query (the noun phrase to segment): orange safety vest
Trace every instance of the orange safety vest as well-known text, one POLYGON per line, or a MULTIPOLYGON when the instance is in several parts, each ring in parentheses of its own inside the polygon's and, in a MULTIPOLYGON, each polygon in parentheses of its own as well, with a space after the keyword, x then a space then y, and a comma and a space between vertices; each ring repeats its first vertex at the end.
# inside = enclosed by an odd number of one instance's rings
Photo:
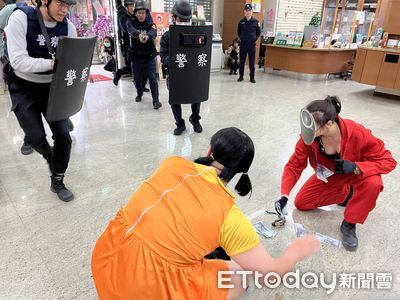
POLYGON ((97 242, 92 256, 92 270, 94 282, 100 299, 226 299, 227 289, 217 289, 217 271, 229 269, 225 261, 204 259, 205 256, 219 246, 218 239, 221 227, 228 212, 234 203, 234 196, 220 181, 214 168, 200 168, 194 163, 179 157, 172 157, 165 160, 154 174, 139 187, 126 206, 122 207, 97 242), (145 210, 156 205, 148 211, 131 231, 130 230, 145 210), (210 176, 214 178, 214 182, 206 179, 210 176))

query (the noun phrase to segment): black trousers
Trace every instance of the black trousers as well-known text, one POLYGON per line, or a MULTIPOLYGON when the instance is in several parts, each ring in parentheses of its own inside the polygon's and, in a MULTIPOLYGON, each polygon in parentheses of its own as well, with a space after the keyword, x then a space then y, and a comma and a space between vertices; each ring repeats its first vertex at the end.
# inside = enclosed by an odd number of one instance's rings
POLYGON ((228 58, 228 60, 227 64, 230 70, 234 72, 235 72, 239 69, 239 65, 238 60, 235 60, 231 58, 228 58))
MULTIPOLYGON (((45 157, 51 157, 51 148, 46 138, 46 134, 41 117, 46 115, 47 106, 50 88, 50 83, 36 83, 24 80, 17 77, 9 83, 9 90, 12 102, 12 110, 15 114, 21 127, 25 133, 25 139, 32 147, 32 148, 45 157)), ((65 173, 70 159, 71 147, 72 142, 69 131, 69 123, 68 119, 57 121, 47 121, 52 132, 52 138, 54 141, 54 146, 52 158, 53 173, 65 173)))
MULTIPOLYGON (((174 116, 177 127, 183 127, 185 124, 185 122, 182 117, 182 108, 180 104, 171 104, 171 108, 174 116)), ((197 121, 201 119, 200 114, 200 103, 192 103, 191 106, 192 113, 191 117, 193 121, 197 121)))
POLYGON ((153 103, 159 102, 159 96, 158 83, 156 73, 156 60, 154 57, 148 58, 135 58, 135 56, 132 60, 132 72, 134 76, 134 83, 137 90, 137 96, 143 96, 143 90, 145 86, 147 79, 149 80, 151 93, 153 99, 153 103))
POLYGON ((242 77, 244 76, 244 70, 246 59, 247 54, 249 58, 250 79, 254 79, 255 73, 255 64, 256 45, 257 44, 253 43, 248 44, 242 43, 240 47, 240 61, 239 76, 242 77))
MULTIPOLYGON (((129 52, 129 46, 122 48, 122 51, 124 59, 125 66, 122 68, 117 70, 117 71, 121 76, 124 75, 133 75, 132 68, 132 58, 129 52)), ((148 79, 146 71, 143 71, 142 78, 142 86, 145 87, 147 83, 148 79)), ((128 45, 129 45, 129 41, 125 43, 128 45)), ((133 79, 133 83, 135 84, 135 82, 133 79)))

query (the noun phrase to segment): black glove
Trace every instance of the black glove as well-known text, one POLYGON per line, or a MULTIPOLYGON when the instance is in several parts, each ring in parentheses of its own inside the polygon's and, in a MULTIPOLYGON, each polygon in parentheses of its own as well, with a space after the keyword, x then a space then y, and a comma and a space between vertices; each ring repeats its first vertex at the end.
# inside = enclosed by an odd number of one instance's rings
POLYGON ((339 159, 335 159, 335 173, 340 174, 344 174, 353 173, 356 168, 356 164, 354 162, 346 160, 339 159))
POLYGON ((277 213, 281 216, 283 215, 283 211, 288 202, 288 198, 284 196, 283 195, 280 199, 275 202, 275 209, 277 213))

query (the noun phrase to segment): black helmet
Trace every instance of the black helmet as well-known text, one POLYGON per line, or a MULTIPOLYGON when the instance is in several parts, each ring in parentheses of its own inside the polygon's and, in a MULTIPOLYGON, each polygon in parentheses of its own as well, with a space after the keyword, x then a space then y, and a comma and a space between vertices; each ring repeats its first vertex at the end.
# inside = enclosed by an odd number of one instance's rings
POLYGON ((135 3, 134 10, 135 14, 137 10, 146 10, 147 14, 149 11, 149 9, 147 5, 146 1, 142 0, 137 0, 135 3))
MULTIPOLYGON (((60 2, 62 2, 68 5, 76 5, 77 1, 76 3, 76 0, 60 0, 60 2)), ((41 0, 36 0, 35 2, 37 7, 39 7, 43 4, 41 0)), ((49 5, 51 1, 52 0, 48 0, 47 6, 48 5, 49 5)))
POLYGON ((77 1, 75 0, 59 0, 62 2, 68 5, 76 5, 77 3, 77 1))
POLYGON ((135 0, 123 0, 123 6, 134 5, 135 4, 135 0))
POLYGON ((171 11, 172 14, 182 19, 186 20, 190 20, 192 17, 192 8, 188 1, 182 0, 178 0, 174 5, 171 11))

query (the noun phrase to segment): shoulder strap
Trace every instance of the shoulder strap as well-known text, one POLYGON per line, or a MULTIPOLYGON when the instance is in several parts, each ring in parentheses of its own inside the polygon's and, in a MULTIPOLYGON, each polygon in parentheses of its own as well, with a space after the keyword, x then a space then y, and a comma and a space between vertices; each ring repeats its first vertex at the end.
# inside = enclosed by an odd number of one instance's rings
POLYGON ((41 15, 40 9, 36 9, 39 23, 41 28, 42 33, 45 39, 46 45, 48 49, 50 55, 53 57, 55 56, 55 51, 51 44, 49 35, 44 23, 42 13, 41 15))

